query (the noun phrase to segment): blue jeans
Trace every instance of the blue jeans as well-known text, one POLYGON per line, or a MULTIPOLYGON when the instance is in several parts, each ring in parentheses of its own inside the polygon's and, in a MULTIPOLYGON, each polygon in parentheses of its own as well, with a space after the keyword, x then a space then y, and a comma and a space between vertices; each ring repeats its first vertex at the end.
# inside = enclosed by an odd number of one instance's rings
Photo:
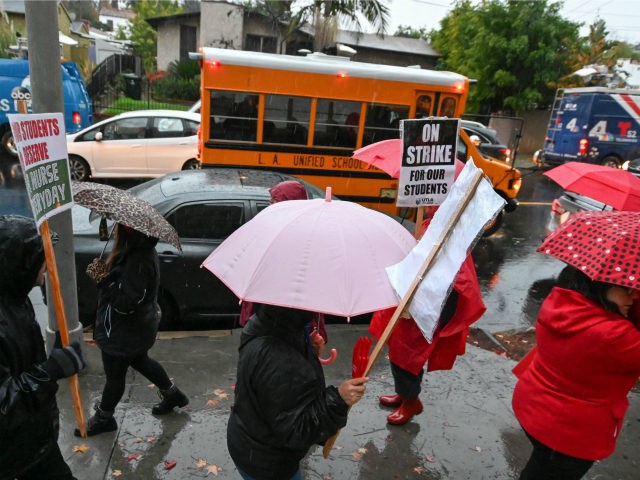
MULTIPOLYGON (((244 480, 256 480, 252 477, 243 471, 239 468, 237 468, 239 473, 244 480)), ((302 480, 301 470, 299 468, 296 473, 289 479, 291 480, 302 480)))

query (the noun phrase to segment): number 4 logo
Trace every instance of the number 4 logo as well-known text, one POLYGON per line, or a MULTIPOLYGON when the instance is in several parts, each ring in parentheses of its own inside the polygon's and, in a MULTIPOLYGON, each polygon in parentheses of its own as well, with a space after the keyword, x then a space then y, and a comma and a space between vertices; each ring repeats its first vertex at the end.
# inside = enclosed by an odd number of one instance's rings
POLYGON ((596 123, 593 128, 589 131, 588 135, 591 137, 606 138, 607 132, 607 122, 603 120, 601 120, 596 123))

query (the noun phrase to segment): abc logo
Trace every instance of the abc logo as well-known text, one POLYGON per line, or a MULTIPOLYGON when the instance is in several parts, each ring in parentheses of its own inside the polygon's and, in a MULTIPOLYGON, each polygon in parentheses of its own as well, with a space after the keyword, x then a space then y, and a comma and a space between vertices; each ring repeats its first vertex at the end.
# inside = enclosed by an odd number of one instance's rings
POLYGON ((17 86, 12 89, 11 94, 11 98, 14 100, 31 100, 31 95, 30 91, 26 88, 22 86, 17 86))

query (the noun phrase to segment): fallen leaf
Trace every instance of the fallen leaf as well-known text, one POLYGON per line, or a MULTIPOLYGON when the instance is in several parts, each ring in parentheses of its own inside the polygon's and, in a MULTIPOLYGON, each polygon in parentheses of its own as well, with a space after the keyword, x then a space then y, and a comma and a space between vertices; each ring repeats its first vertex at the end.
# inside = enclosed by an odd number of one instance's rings
POLYGON ((207 401, 207 406, 213 407, 217 406, 218 402, 218 400, 217 400, 212 399, 207 401))
POLYGON ((142 439, 143 438, 137 437, 132 440, 132 443, 140 443, 145 441, 142 439))
POLYGON ((434 456, 427 455, 426 457, 425 455, 425 459, 428 463, 429 462, 433 463, 435 460, 434 461, 434 456))
POLYGON ((210 474, 217 476, 219 471, 222 469, 216 465, 209 465, 206 467, 207 475, 207 476, 210 474))
POLYGON ((482 452, 482 448, 478 446, 476 446, 475 445, 474 450, 478 452, 482 452))
POLYGON ((86 340, 85 342, 87 345, 94 346, 96 345, 96 342, 93 340, 86 340))
POLYGON ((363 454, 367 453, 367 449, 363 447, 359 448, 358 451, 359 453, 363 454))
POLYGON ((143 456, 139 454, 131 454, 126 457, 125 456, 125 460, 129 461, 138 460, 143 456))
POLYGON ((414 472, 420 474, 424 472, 424 468, 419 466, 415 467, 413 469, 414 472))
POLYGON ((359 460, 360 460, 361 456, 361 454, 359 453, 353 453, 352 456, 354 459, 359 460))
POLYGON ((146 438, 146 441, 151 443, 156 441, 158 439, 154 436, 150 436, 146 438))
POLYGON ((169 461, 165 460, 164 463, 164 469, 166 470, 170 470, 176 466, 177 462, 175 461, 169 461))
POLYGON ((197 460, 195 465, 196 465, 197 468, 203 468, 208 465, 207 464, 206 460, 202 459, 198 459, 200 460, 197 460))
POLYGON ((147 387, 150 388, 155 388, 155 384, 148 384, 147 387))
POLYGON ((82 445, 77 445, 73 447, 73 452, 84 453, 86 453, 89 449, 89 447, 85 444, 80 444, 82 445))
POLYGON ((112 476, 117 477, 121 476, 122 475, 122 471, 120 470, 113 470, 112 472, 112 476))
POLYGON ((222 399, 224 399, 228 398, 229 394, 222 389, 216 389, 215 391, 214 389, 214 394, 218 397, 222 399))

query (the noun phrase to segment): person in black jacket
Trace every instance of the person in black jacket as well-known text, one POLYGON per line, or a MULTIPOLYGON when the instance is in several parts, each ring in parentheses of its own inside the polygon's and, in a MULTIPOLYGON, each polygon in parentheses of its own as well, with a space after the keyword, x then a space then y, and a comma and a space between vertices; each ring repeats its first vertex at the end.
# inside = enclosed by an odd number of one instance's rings
POLYGON ((78 372, 84 365, 79 344, 61 348, 55 348, 47 359, 43 338, 28 293, 37 284, 42 284, 46 267, 43 245, 33 219, 19 216, 0 216, 0 480, 27 480, 34 479, 67 480, 75 478, 63 458, 57 442, 59 426, 59 412, 56 401, 57 380, 68 377, 78 372))
POLYGON ((301 479, 299 463, 313 444, 322 444, 346 425, 348 408, 360 400, 365 390, 366 377, 346 380, 338 387, 326 386, 322 366, 306 335, 305 326, 312 319, 312 312, 255 303, 254 312, 241 334, 234 403, 227 427, 227 444, 229 452, 242 477, 248 480, 276 480, 301 479))
MULTIPOLYGON (((102 360, 106 376, 106 381, 100 403, 87 425, 87 436, 117 430, 117 424, 113 416, 115 408, 124 394, 128 367, 132 367, 158 387, 161 401, 152 408, 152 413, 158 415, 170 413, 176 407, 185 407, 190 401, 172 382, 161 364, 148 356, 148 352, 155 342, 160 318, 160 311, 157 301, 159 282, 159 261, 155 246, 158 240, 122 224, 115 224, 115 244, 106 262, 100 259, 94 260, 87 269, 87 274, 97 282, 98 292, 98 302, 94 330, 94 339, 101 350, 102 360)), ((78 437, 80 433, 77 428, 74 433, 78 437)))

